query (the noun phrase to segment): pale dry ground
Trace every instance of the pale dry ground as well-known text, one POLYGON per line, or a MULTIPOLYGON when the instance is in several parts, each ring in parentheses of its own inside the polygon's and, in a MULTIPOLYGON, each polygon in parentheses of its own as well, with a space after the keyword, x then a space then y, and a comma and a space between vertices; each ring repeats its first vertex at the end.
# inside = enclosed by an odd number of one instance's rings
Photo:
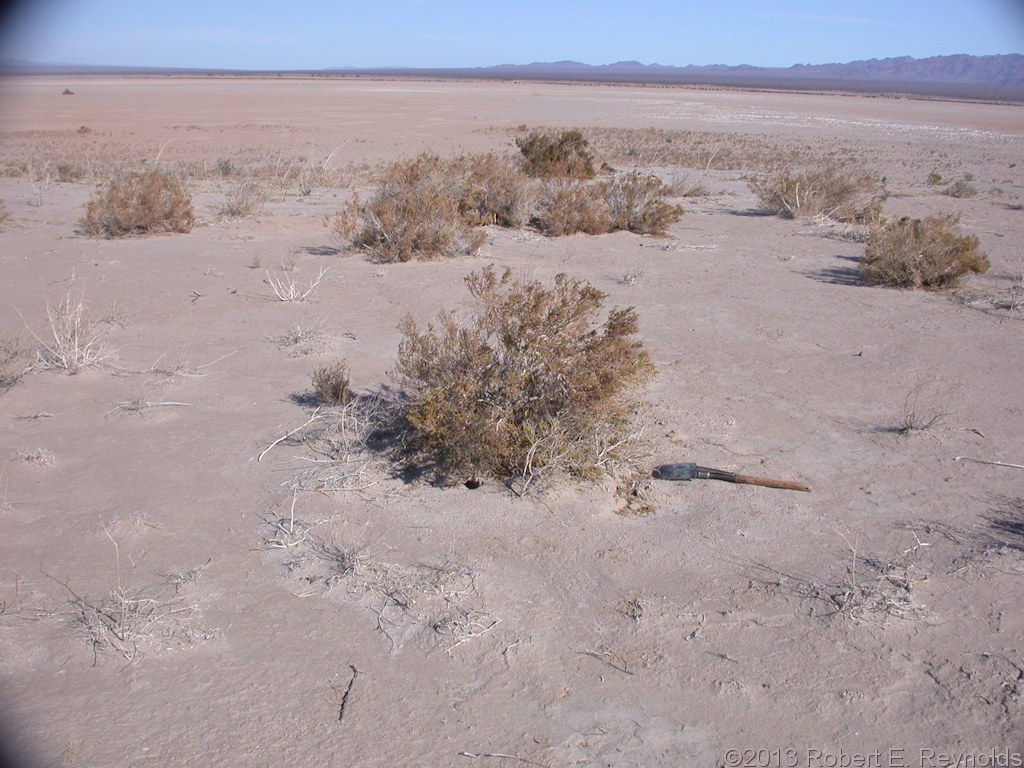
POLYGON ((82 290, 112 353, 105 366, 78 373, 34 372, 0 397, 0 654, 2 723, 44 764, 93 765, 640 766, 720 765, 734 748, 847 750, 1024 751, 1021 593, 1024 582, 1024 469, 963 462, 957 456, 1024 464, 1023 313, 991 307, 985 296, 1009 296, 1024 270, 1024 108, 848 96, 598 86, 313 80, 32 78, 0 85, 0 161, 14 174, 0 183, 11 218, 0 233, 0 331, 44 333, 46 302, 82 290), (811 495, 710 482, 650 484, 647 516, 624 516, 611 486, 562 483, 537 498, 517 499, 500 487, 442 489, 367 467, 361 492, 291 494, 289 485, 314 455, 299 445, 269 445, 310 417, 301 397, 317 364, 344 356, 362 393, 387 385, 403 314, 427 319, 443 306, 466 305, 462 276, 490 262, 545 279, 564 271, 590 280, 619 304, 634 304, 659 375, 643 394, 651 404, 650 463, 685 461, 809 482, 811 495), (704 183, 710 194, 684 201, 689 213, 662 239, 624 234, 547 240, 527 231, 491 230, 480 257, 382 266, 338 247, 322 224, 381 161, 429 148, 441 153, 511 148, 510 130, 521 124, 695 130, 796 158, 851 152, 889 180, 891 215, 959 211, 993 261, 990 273, 969 282, 976 302, 861 286, 855 264, 864 247, 842 228, 760 216, 741 169, 660 168, 704 183), (200 222, 191 234, 112 241, 84 239, 75 225, 103 168, 158 159, 191 169, 200 222), (224 159, 264 177, 271 195, 264 213, 232 221, 216 215, 227 188, 215 170, 224 159), (277 302, 264 279, 284 264, 304 283, 330 268, 309 301, 277 302), (946 413, 930 430, 897 434, 907 394, 921 384, 921 413, 946 413), (130 610, 132 643, 103 632, 89 607, 130 610), (978 196, 953 200, 925 182, 933 169, 951 181, 971 173, 978 196), (287 167, 321 167, 327 158, 332 183, 303 194, 287 167), (56 182, 57 163, 81 160, 83 181, 56 182), (310 350, 279 337, 320 326, 310 350), (118 587, 137 603, 102 603, 118 587))

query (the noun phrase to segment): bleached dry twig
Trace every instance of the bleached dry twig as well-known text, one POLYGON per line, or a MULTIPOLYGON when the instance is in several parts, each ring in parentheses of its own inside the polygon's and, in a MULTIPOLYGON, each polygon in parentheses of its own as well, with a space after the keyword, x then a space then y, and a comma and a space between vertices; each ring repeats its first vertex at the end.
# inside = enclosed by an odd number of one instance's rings
POLYGON ((988 465, 1000 466, 1024 469, 1024 465, 1004 462, 979 459, 967 457, 958 456, 953 460, 958 461, 964 461, 988 465))
POLYGON ((276 278, 272 276, 269 271, 266 272, 267 278, 266 282, 271 287, 278 299, 284 302, 303 302, 314 292, 329 268, 321 267, 318 274, 304 290, 293 277, 286 275, 276 278))
POLYGON ((322 417, 318 414, 322 407, 318 406, 314 411, 310 418, 304 423, 276 440, 259 454, 257 461, 261 462, 263 457, 272 449, 285 440, 299 432, 310 424, 322 417))

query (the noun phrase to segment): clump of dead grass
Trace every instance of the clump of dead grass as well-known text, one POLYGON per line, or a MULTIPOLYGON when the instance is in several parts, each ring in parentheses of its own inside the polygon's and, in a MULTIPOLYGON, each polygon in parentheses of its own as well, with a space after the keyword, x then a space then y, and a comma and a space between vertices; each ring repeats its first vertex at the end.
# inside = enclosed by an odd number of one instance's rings
POLYGON ((146 171, 120 174, 98 189, 87 205, 85 214, 81 221, 85 233, 90 236, 114 238, 132 235, 173 232, 191 232, 195 218, 190 196, 180 178, 165 170, 154 168, 146 171))
POLYGON ((420 646, 445 645, 448 653, 495 628, 501 620, 483 611, 477 588, 475 571, 448 558, 437 563, 407 563, 389 562, 374 556, 368 547, 341 542, 326 529, 329 519, 313 523, 295 517, 295 496, 288 516, 271 516, 264 519, 263 545, 276 553, 287 575, 301 586, 303 597, 326 594, 341 587, 348 598, 368 609, 376 619, 376 630, 386 638, 393 653, 414 635, 420 646))
POLYGON ((115 547, 117 580, 116 587, 98 598, 86 598, 74 591, 67 582, 54 579, 70 594, 71 624, 93 650, 95 664, 103 654, 113 654, 122 658, 130 665, 140 663, 148 651, 187 647, 200 640, 208 640, 215 636, 215 631, 198 627, 195 622, 199 605, 182 592, 183 587, 196 584, 205 565, 180 573, 168 575, 162 584, 126 585, 122 582, 119 545, 108 531, 104 531, 115 547))
POLYGON ((608 205, 611 229, 625 230, 640 234, 663 234, 668 225, 678 221, 685 211, 681 207, 666 200, 673 190, 656 176, 638 171, 632 171, 626 174, 617 175, 603 186, 604 197, 608 205))
POLYGON ((775 167, 752 176, 748 183, 751 190, 758 198, 763 210, 787 218, 810 218, 819 217, 849 223, 872 223, 880 220, 882 207, 887 195, 881 181, 874 176, 848 165, 827 163, 817 168, 796 172, 787 167, 775 167))
POLYGON ((14 386, 31 368, 33 353, 32 347, 20 337, 12 334, 0 333, 0 393, 14 386))
POLYGON ((221 215, 230 218, 239 218, 252 215, 261 211, 267 202, 268 197, 265 187, 258 179, 248 179, 230 185, 226 193, 225 201, 219 209, 221 215))
POLYGON ((916 544, 894 558, 885 560, 862 556, 859 550, 859 538, 841 534, 849 550, 849 557, 844 578, 840 583, 826 586, 822 590, 821 596, 832 606, 834 614, 856 622, 872 621, 883 623, 891 618, 911 619, 922 616, 923 607, 915 602, 915 587, 928 578, 916 566, 919 549, 929 545, 916 538, 916 544))
POLYGON ((354 399, 355 395, 350 386, 349 369, 346 361, 338 361, 317 368, 312 375, 313 396, 320 402, 327 405, 346 405, 354 399))
POLYGON ((17 460, 43 467, 50 468, 56 467, 56 460, 53 452, 48 449, 42 448, 20 451, 14 456, 17 460))
POLYGON ((440 314, 436 325, 421 331, 409 316, 404 320, 396 370, 407 398, 404 414, 408 430, 402 446, 406 459, 431 466, 441 480, 468 481, 486 475, 504 481, 520 479, 526 484, 543 472, 558 469, 589 477, 612 471, 637 436, 630 428, 637 404, 628 394, 652 375, 654 368, 637 335, 638 319, 634 308, 611 309, 603 323, 598 320, 606 295, 584 281, 558 274, 552 287, 515 277, 508 270, 500 277, 489 267, 466 277, 467 287, 479 306, 472 318, 464 321, 449 312, 440 314))
POLYGON ((959 215, 942 213, 921 220, 906 217, 887 223, 875 230, 869 238, 860 266, 861 274, 869 284, 915 289, 939 290, 957 286, 968 273, 983 274, 990 266, 988 258, 980 249, 978 237, 958 233, 959 215))
POLYGON ((972 185, 969 179, 960 179, 950 184, 943 190, 943 194, 955 198, 967 198, 976 196, 978 192, 977 188, 972 185))
POLYGON ((390 467, 382 452, 382 446, 390 443, 399 435, 400 407, 395 398, 383 393, 363 396, 352 396, 345 404, 331 407, 322 404, 317 406, 306 421, 275 440, 259 454, 257 461, 261 463, 270 452, 282 446, 302 449, 292 460, 306 467, 285 482, 293 491, 310 490, 327 493, 347 491, 365 492, 375 485, 390 467))
POLYGON ((329 269, 325 267, 320 267, 318 274, 304 286, 290 270, 282 268, 282 273, 278 275, 272 275, 268 269, 264 282, 271 287, 275 297, 281 302, 300 303, 305 301, 313 295, 329 269))
POLYGON ((295 324, 283 333, 268 337, 273 342, 283 349, 287 349, 290 356, 302 356, 316 354, 323 351, 329 346, 328 335, 325 324, 322 318, 318 318, 311 323, 305 324, 295 324))
POLYGON ((47 303, 47 315, 49 323, 49 337, 45 339, 28 330, 39 344, 36 356, 36 365, 43 369, 58 369, 74 374, 86 368, 97 365, 104 361, 111 354, 103 345, 102 335, 93 319, 82 294, 76 294, 70 289, 56 305, 47 303))

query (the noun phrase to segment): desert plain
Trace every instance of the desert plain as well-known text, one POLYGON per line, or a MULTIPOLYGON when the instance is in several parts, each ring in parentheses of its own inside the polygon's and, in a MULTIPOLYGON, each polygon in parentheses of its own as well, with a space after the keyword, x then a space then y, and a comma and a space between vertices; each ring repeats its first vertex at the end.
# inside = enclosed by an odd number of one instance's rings
POLYGON ((0 195, 8 214, 0 232, 0 331, 38 347, 63 296, 81 302, 103 350, 100 362, 76 373, 33 369, 0 395, 0 723, 9 752, 30 766, 660 766, 1019 765, 1024 748, 1024 468, 1024 389, 1024 106, 880 96, 665 87, 339 78, 119 77, 13 77, 0 82, 0 195), (630 504, 614 481, 557 480, 522 497, 499 483, 446 487, 400 472, 371 451, 325 459, 300 428, 319 413, 308 397, 313 369, 344 358, 357 393, 389 388, 403 316, 427 322, 444 308, 473 309, 462 278, 488 264, 547 282, 560 272, 586 280, 640 316, 640 335, 659 372, 645 388, 647 466, 682 461, 811 484, 810 494, 712 481, 643 481, 630 504), (421 153, 513 152, 521 128, 579 128, 607 167, 651 171, 677 185, 686 214, 661 237, 621 233, 550 238, 529 229, 491 228, 475 256, 382 264, 338 240, 324 223, 357 192, 369 195, 382 164, 421 153), (887 217, 956 213, 992 262, 955 292, 904 291, 864 284, 858 269, 866 232, 851 224, 763 215, 747 179, 773 162, 807 167, 839 158, 885 178, 887 217), (116 239, 86 238, 79 223, 89 197, 117 168, 173 167, 186 177, 198 220, 190 233, 116 239), (250 181, 266 200, 247 215, 227 216, 224 204, 250 181), (280 301, 272 280, 313 288, 303 301, 280 301), (960 180, 974 193, 946 194, 960 180))

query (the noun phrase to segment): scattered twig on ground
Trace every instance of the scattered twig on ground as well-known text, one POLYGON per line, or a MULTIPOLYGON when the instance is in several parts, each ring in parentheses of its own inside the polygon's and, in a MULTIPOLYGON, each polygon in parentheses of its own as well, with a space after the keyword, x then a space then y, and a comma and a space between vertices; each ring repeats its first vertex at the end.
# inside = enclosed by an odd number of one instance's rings
POLYGON ((997 461, 979 459, 960 456, 954 458, 955 461, 964 461, 981 464, 1024 469, 1024 465, 997 461))
POLYGON ((471 753, 467 751, 459 751, 459 755, 474 759, 489 758, 499 758, 515 760, 542 768, 550 768, 546 764, 540 763, 514 755, 502 753, 471 753))
POLYGON ((130 400, 117 403, 114 408, 106 413, 104 417, 108 417, 116 413, 136 413, 155 408, 162 407, 170 407, 177 406, 192 407, 191 403, 171 401, 148 401, 141 397, 130 400))
POLYGON ((260 453, 257 459, 258 463, 262 462, 262 458, 272 449, 281 443, 299 432, 322 417, 319 413, 322 407, 318 406, 313 412, 308 420, 298 427, 290 431, 272 443, 260 453))
POLYGON ((22 451, 16 454, 15 458, 27 462, 50 468, 56 467, 55 455, 50 450, 43 448, 38 449, 22 451))
POLYGON ((349 665, 352 672, 352 676, 344 692, 339 705, 339 710, 338 721, 341 722, 344 716, 347 703, 355 681, 358 674, 357 668, 353 665, 349 665))
POLYGON ((594 658, 614 669, 627 675, 632 676, 634 673, 628 669, 626 662, 619 656, 609 651, 587 650, 575 651, 580 655, 586 655, 594 658))

